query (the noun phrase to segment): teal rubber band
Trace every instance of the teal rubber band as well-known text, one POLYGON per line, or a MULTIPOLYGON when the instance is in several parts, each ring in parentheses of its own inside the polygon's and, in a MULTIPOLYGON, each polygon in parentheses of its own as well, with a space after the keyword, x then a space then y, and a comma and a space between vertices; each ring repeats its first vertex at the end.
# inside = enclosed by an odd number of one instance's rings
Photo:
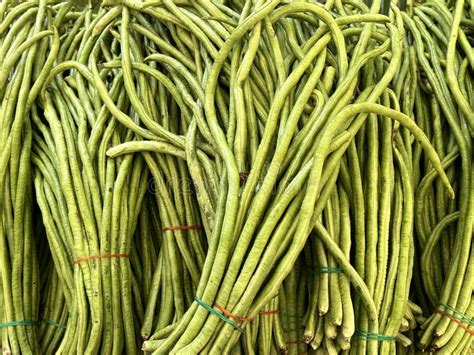
POLYGON ((0 328, 4 328, 18 326, 33 326, 37 324, 39 322, 35 321, 14 321, 10 322, 0 323, 0 328))
POLYGON ((318 267, 308 270, 310 274, 314 275, 331 274, 337 274, 344 273, 344 269, 336 267, 318 267))
POLYGON ((362 338, 367 340, 384 341, 392 341, 396 340, 396 337, 394 336, 389 336, 382 334, 372 333, 361 331, 356 331, 355 334, 357 337, 362 338))
POLYGON ((45 318, 40 319, 46 324, 60 329, 65 329, 68 327, 65 324, 59 323, 56 322, 45 318))
POLYGON ((244 332, 243 328, 239 327, 234 321, 230 319, 220 312, 207 304, 200 299, 196 296, 194 296, 194 300, 201 306, 211 313, 211 314, 215 315, 224 321, 232 326, 237 330, 242 333, 244 332))
POLYGON ((329 273, 327 274, 338 273, 342 273, 345 271, 341 268, 334 267, 322 267, 315 270, 316 274, 324 274, 329 273))
POLYGON ((439 306, 451 311, 456 314, 460 316, 462 318, 457 318, 458 320, 462 322, 470 325, 474 325, 474 322, 471 317, 466 316, 465 314, 456 309, 445 304, 443 304, 439 306))

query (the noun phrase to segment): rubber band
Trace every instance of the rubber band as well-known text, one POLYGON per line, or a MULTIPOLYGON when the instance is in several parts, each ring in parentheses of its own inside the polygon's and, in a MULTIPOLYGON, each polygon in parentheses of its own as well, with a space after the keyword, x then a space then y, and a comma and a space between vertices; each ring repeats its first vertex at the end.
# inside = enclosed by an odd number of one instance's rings
POLYGON ((458 310, 445 304, 440 305, 440 307, 442 307, 453 312, 454 313, 460 316, 462 318, 455 318, 457 319, 464 323, 466 323, 470 325, 474 325, 474 322, 471 317, 466 316, 465 314, 458 310))
POLYGON ((316 274, 314 275, 329 274, 344 273, 344 269, 335 267, 322 267, 318 268, 311 270, 311 273, 316 274))
POLYGON ((474 330, 472 330, 468 329, 468 325, 464 324, 458 319, 450 315, 445 312, 438 310, 436 310, 435 313, 437 313, 441 315, 446 317, 458 325, 458 327, 460 327, 467 333, 472 336, 474 336, 474 330))
POLYGON ((200 225, 191 225, 187 226, 171 226, 160 229, 160 232, 164 233, 164 232, 168 231, 187 230, 194 230, 202 228, 202 226, 200 225))
POLYGON ((319 269, 319 273, 323 274, 324 273, 343 273, 344 271, 344 269, 335 267, 322 267, 319 269))
POLYGON ((357 337, 362 338, 367 340, 384 341, 392 341, 396 340, 396 337, 394 336, 389 336, 382 334, 372 333, 361 331, 356 331, 355 334, 357 337))
POLYGON ((17 326, 34 326, 39 322, 35 321, 30 321, 26 320, 24 321, 14 321, 10 322, 0 323, 0 328, 14 327, 17 326))
POLYGON ((76 264, 93 259, 101 259, 120 258, 127 258, 130 256, 127 254, 106 254, 104 255, 96 255, 83 257, 79 258, 74 261, 74 264, 76 264))
POLYGON ((234 314, 227 310, 223 307, 217 304, 214 304, 215 309, 216 308, 223 314, 229 318, 233 319, 238 322, 241 323, 245 322, 246 321, 250 321, 254 318, 248 317, 240 317, 234 314))
POLYGON ((281 310, 263 310, 258 313, 261 315, 267 315, 280 314, 281 312, 281 310))
POLYGON ((42 318, 41 321, 48 325, 61 329, 65 329, 68 327, 65 324, 59 323, 56 322, 45 318, 42 318))
POLYGON ((197 296, 193 296, 194 300, 202 307, 208 311, 212 314, 218 317, 222 320, 234 327, 237 330, 242 333, 243 333, 244 330, 240 327, 232 320, 228 318, 220 312, 207 304, 197 297, 197 296))

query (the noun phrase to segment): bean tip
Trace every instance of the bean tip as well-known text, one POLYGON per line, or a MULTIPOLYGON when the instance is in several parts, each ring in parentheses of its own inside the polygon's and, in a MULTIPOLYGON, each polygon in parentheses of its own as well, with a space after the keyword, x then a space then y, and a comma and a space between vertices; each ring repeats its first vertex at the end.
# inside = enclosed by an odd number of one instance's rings
POLYGON ((93 38, 97 37, 100 32, 100 31, 101 30, 96 27, 94 27, 92 31, 91 36, 93 38))
POLYGON ((117 147, 111 147, 113 148, 109 148, 106 152, 106 155, 111 158, 115 158, 119 153, 119 150, 118 152, 117 147))
POLYGON ((449 195, 450 199, 454 200, 456 196, 455 197, 455 193, 452 187, 449 187, 449 195))

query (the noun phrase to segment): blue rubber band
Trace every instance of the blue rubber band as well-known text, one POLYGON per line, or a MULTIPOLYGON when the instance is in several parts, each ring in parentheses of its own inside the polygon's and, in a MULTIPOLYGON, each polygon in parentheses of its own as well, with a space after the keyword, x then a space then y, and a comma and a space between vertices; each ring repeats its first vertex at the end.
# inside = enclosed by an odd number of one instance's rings
POLYGON ((368 340, 383 341, 392 341, 396 340, 396 337, 394 336, 388 336, 383 334, 371 333, 363 331, 356 331, 355 334, 357 337, 368 340))
POLYGON ((18 326, 33 326, 37 324, 37 321, 14 321, 10 322, 0 323, 0 328, 4 328, 18 326))
POLYGON ((40 319, 46 324, 60 329, 65 329, 68 327, 64 324, 55 322, 51 320, 44 318, 40 319))
POLYGON ((462 322, 470 325, 474 325, 474 322, 471 317, 469 317, 464 314, 458 310, 445 304, 440 305, 440 307, 442 307, 446 309, 447 310, 449 310, 461 317, 462 318, 457 318, 458 320, 462 322))
POLYGON ((239 327, 234 321, 230 319, 220 312, 207 304, 200 299, 196 296, 194 296, 194 300, 201 306, 211 313, 211 314, 215 315, 224 321, 232 326, 237 330, 242 333, 244 332, 243 328, 239 327))

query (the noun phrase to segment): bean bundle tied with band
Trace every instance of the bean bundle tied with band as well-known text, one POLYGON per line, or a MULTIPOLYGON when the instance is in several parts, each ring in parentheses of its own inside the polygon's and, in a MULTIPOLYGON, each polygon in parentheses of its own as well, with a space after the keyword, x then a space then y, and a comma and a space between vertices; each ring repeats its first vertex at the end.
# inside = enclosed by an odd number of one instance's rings
POLYGON ((14 354, 137 354, 142 351, 155 354, 301 354, 414 354, 419 351, 464 354, 473 352, 474 318, 474 251, 472 238, 474 218, 474 167, 472 159, 474 127, 473 69, 474 2, 461 0, 390 1, 334 0, 107 0, 101 1, 9 0, 0 2, 0 339, 2 352, 14 354))

